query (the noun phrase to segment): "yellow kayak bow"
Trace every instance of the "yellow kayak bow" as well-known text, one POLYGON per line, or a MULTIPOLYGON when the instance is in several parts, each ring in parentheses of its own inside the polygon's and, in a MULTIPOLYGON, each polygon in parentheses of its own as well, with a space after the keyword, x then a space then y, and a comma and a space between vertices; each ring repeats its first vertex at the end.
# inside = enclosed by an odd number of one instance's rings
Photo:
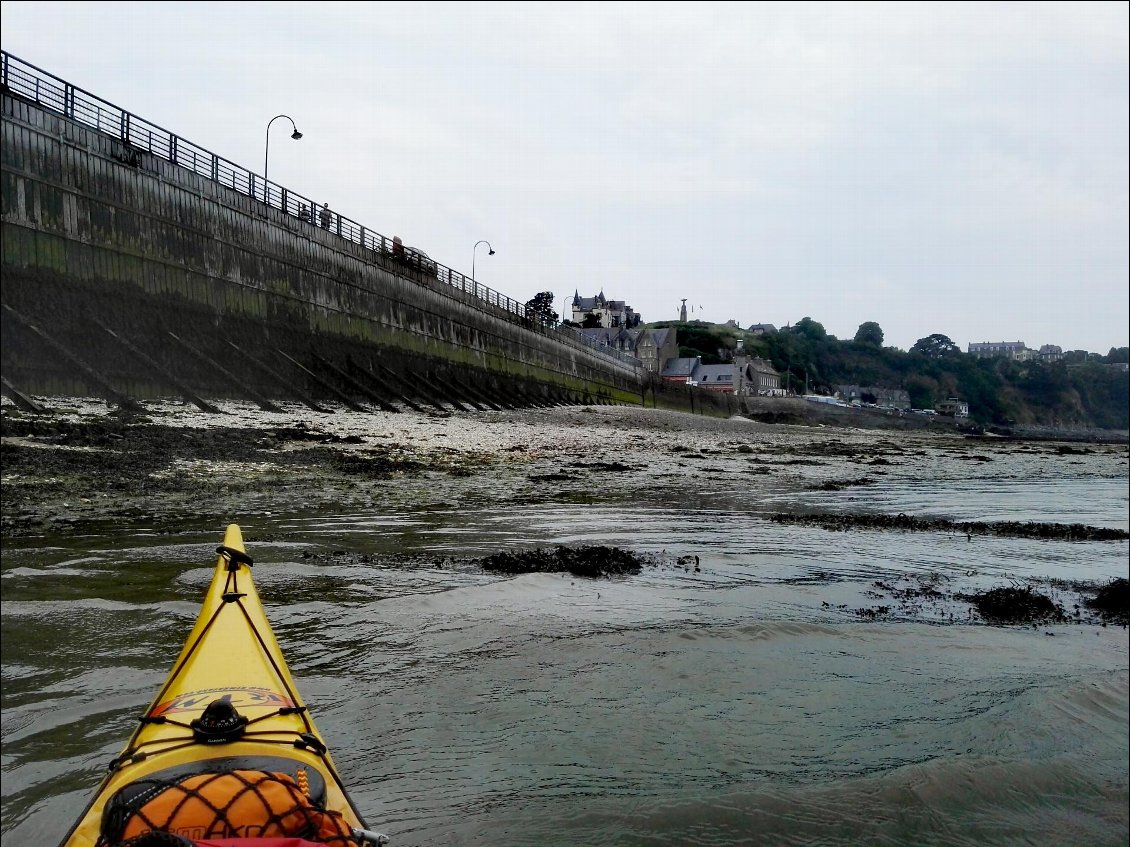
POLYGON ((340 816, 357 843, 384 844, 388 838, 370 831, 348 795, 324 741, 300 697, 263 608, 251 576, 252 559, 246 554, 240 526, 233 524, 227 527, 214 574, 194 627, 167 678, 120 755, 110 762, 109 771, 89 804, 63 842, 63 847, 99 847, 107 805, 128 796, 132 787, 193 775, 237 769, 287 774, 321 808, 340 816))

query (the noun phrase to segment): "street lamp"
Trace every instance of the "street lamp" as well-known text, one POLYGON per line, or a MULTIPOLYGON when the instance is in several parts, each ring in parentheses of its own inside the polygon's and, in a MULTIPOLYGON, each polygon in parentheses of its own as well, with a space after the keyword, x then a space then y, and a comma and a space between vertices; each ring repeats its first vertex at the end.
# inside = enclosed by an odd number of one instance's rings
POLYGON ((477 251, 477 247, 481 244, 487 244, 489 252, 488 255, 495 255, 495 252, 489 242, 485 240, 480 240, 475 243, 473 250, 472 275, 472 281, 474 290, 476 297, 478 294, 475 273, 475 259, 477 251))
POLYGON ((274 121, 280 118, 285 118, 291 122, 293 131, 290 137, 294 140, 298 140, 302 138, 302 133, 298 131, 294 122, 290 117, 284 114, 280 114, 271 119, 267 124, 266 133, 264 164, 264 200, 268 203, 267 184, 268 161, 269 145, 269 130, 274 121))

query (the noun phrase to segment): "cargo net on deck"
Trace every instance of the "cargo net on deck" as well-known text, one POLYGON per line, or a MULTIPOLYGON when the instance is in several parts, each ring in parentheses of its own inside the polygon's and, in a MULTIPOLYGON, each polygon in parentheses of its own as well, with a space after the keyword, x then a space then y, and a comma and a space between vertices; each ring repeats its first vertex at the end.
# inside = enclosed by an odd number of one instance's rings
POLYGON ((117 793, 105 807, 98 847, 156 847, 160 845, 189 845, 200 839, 263 838, 301 838, 331 847, 357 847, 350 827, 339 813, 324 809, 308 797, 305 770, 299 769, 296 779, 285 773, 234 769, 225 771, 192 774, 168 779, 152 778, 138 780, 117 793))

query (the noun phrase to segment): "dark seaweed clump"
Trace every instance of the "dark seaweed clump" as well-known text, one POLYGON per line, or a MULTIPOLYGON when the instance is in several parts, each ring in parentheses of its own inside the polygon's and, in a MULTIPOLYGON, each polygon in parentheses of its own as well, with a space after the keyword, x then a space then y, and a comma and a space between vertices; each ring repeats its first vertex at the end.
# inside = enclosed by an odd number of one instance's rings
POLYGON ((584 546, 573 548, 560 546, 554 549, 541 548, 515 553, 504 552, 487 557, 482 560, 484 570, 508 574, 537 573, 556 573, 567 572, 579 577, 601 577, 639 573, 642 567, 641 561, 636 554, 620 548, 604 546, 584 546))
POLYGON ((991 623, 1033 623, 1045 621, 1063 622, 1067 620, 1064 610, 1045 595, 1036 592, 1028 585, 1027 587, 1002 587, 965 597, 975 606, 982 618, 991 623))
POLYGON ((1103 618, 1125 625, 1130 624, 1130 591, 1127 578, 1117 578, 1101 588, 1095 597, 1085 600, 1085 605, 1099 612, 1103 618))
MULTIPOLYGON (((766 516, 773 522, 814 525, 830 531, 848 531, 854 529, 865 529, 963 533, 969 536, 990 535, 1025 538, 1082 541, 1113 541, 1130 539, 1130 534, 1124 530, 1075 524, 1006 521, 976 522, 955 521, 938 518, 921 518, 907 515, 832 513, 809 513, 803 514, 773 513, 766 516)), ((847 484, 864 484, 858 480, 847 484)))

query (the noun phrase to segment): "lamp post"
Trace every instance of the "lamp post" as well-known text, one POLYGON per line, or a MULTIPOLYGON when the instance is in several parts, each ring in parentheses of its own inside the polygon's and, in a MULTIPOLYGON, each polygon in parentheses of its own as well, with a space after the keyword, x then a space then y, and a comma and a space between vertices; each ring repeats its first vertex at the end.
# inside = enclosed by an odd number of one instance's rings
POLYGON ((269 144, 269 130, 274 121, 280 118, 285 118, 291 122, 293 131, 290 137, 294 140, 298 140, 302 138, 302 133, 298 131, 292 118, 284 114, 280 114, 271 119, 267 124, 265 144, 264 167, 264 201, 269 203, 267 183, 269 144))
POLYGON ((478 296, 477 286, 475 272, 475 260, 477 251, 477 247, 481 244, 486 244, 489 250, 488 255, 494 255, 495 252, 489 242, 485 240, 480 240, 475 243, 473 250, 472 273, 472 280, 475 296, 478 296))

